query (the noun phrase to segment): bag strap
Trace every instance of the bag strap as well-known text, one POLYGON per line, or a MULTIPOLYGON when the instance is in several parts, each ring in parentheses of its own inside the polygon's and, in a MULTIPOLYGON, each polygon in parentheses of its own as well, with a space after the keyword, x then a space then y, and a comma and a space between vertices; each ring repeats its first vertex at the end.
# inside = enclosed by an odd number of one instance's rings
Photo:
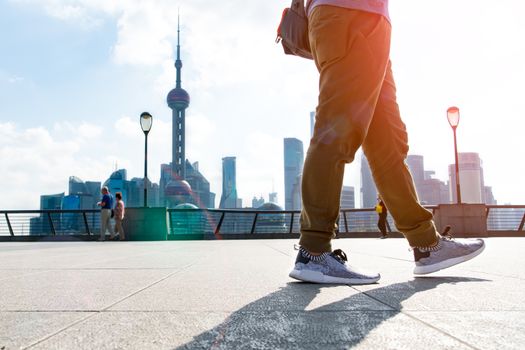
MULTIPOLYGON (((306 18, 307 17, 306 12, 305 3, 304 5, 304 0, 292 0, 291 7, 290 7, 293 11, 306 18)), ((309 0, 308 0, 309 2, 311 1, 309 0)))

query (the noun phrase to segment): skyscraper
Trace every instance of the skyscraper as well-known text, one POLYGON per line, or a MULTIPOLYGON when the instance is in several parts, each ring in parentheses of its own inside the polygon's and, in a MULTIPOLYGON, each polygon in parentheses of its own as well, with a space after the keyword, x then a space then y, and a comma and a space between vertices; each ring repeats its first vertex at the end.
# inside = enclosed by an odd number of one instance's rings
MULTIPOLYGON (((461 198, 463 203, 485 203, 485 188, 483 175, 482 162, 478 153, 470 152, 464 152, 462 153, 458 153, 459 165, 459 176, 461 191, 461 198)), ((450 193, 453 202, 457 203, 456 185, 455 164, 449 165, 450 193)))
POLYGON ((278 202, 278 196, 277 192, 273 192, 269 193, 269 202, 272 203, 277 204, 278 202))
POLYGON ((343 209, 354 209, 355 207, 355 190, 353 186, 343 186, 341 194, 340 203, 340 208, 343 209))
POLYGON ((236 157, 226 157, 222 159, 222 193, 220 203, 220 209, 226 209, 237 208, 238 204, 238 201, 236 185, 236 157))
POLYGON ((303 142, 295 138, 284 138, 284 162, 285 206, 285 210, 296 210, 301 209, 301 202, 296 200, 294 202, 294 186, 295 188, 295 198, 300 197, 300 184, 304 161, 303 142))
POLYGON ((413 179, 420 203, 426 205, 436 205, 449 203, 448 187, 445 183, 432 177, 436 173, 433 171, 426 171, 424 165, 424 157, 421 155, 407 155, 407 164, 410 170, 413 179))
POLYGON ((421 155, 408 155, 407 157, 407 161, 406 161, 411 173, 413 179, 416 186, 416 188, 418 184, 422 184, 425 179, 424 157, 421 155))
POLYGON ((163 164, 161 168, 160 193, 159 195, 161 203, 166 206, 173 207, 183 203, 190 203, 202 208, 214 208, 215 194, 211 192, 209 183, 206 179, 199 171, 198 166, 198 162, 192 163, 186 159, 185 138, 185 113, 190 103, 190 97, 187 91, 182 88, 181 77, 183 64, 182 64, 180 52, 180 26, 178 22, 177 33, 177 49, 175 65, 176 71, 176 87, 167 94, 167 104, 172 110, 172 161, 169 167, 163 164))
POLYGON ((361 208, 371 208, 375 207, 377 200, 377 192, 374 180, 373 180, 369 165, 365 155, 363 154, 361 158, 361 208))
POLYGON ((185 111, 188 107, 190 102, 190 97, 186 90, 183 89, 181 85, 181 80, 182 62, 180 56, 180 26, 178 22, 177 35, 177 55, 175 63, 176 73, 176 87, 170 91, 167 97, 167 104, 172 110, 172 161, 171 165, 174 178, 183 180, 186 178, 185 155, 185 111))

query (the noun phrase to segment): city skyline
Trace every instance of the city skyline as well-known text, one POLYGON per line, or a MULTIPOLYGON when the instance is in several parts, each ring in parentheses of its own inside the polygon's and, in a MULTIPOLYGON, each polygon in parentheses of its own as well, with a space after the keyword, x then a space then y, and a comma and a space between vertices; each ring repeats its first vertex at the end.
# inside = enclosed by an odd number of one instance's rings
MULTIPOLYGON (((288 1, 272 2, 255 1, 248 6, 235 0, 226 8, 208 1, 154 1, 143 4, 112 2, 80 2, 74 7, 64 1, 4 1, 0 5, 0 35, 5 52, 11 53, 0 58, 0 101, 4 107, 0 117, 0 181, 8 185, 0 201, 0 207, 8 209, 35 209, 41 193, 63 193, 69 174, 90 180, 111 173, 116 162, 133 177, 142 177, 143 137, 137 118, 145 109, 155 117, 150 137, 150 179, 160 179, 160 165, 169 161, 171 144, 171 114, 165 103, 165 95, 173 86, 178 6, 183 20, 185 69, 185 85, 192 95, 192 105, 187 114, 187 159, 199 160, 200 168, 209 179, 212 191, 220 195, 222 156, 237 156, 238 196, 247 202, 261 193, 279 192, 279 205, 284 205, 282 142, 283 137, 295 137, 307 145, 310 132, 309 114, 317 99, 317 74, 312 62, 284 56, 281 48, 273 43, 276 25, 288 1)), ((519 158, 522 104, 519 91, 525 72, 520 62, 525 58, 525 47, 520 39, 523 33, 518 16, 525 6, 517 1, 502 1, 496 6, 487 1, 479 1, 476 8, 452 1, 426 2, 407 1, 390 4, 393 25, 392 58, 397 81, 400 107, 409 132, 410 154, 423 154, 427 165, 441 179, 447 179, 449 164, 453 163, 452 133, 446 119, 445 110, 456 104, 462 113, 458 131, 459 152, 477 152, 484 161, 484 176, 499 203, 523 203, 525 192, 515 180, 525 167, 514 159, 519 158)), ((359 188, 359 162, 348 167, 345 184, 359 188)))

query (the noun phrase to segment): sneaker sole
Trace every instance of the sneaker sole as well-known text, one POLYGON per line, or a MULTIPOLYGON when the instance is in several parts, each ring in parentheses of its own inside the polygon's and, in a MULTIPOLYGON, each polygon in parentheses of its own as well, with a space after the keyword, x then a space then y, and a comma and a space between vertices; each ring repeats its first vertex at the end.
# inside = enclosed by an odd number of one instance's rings
POLYGON ((415 266, 413 273, 416 275, 423 275, 435 272, 467 261, 472 259, 480 254, 486 248, 484 243, 479 249, 467 255, 442 261, 442 262, 431 265, 421 266, 415 266))
POLYGON ((328 276, 320 272, 315 271, 295 270, 295 269, 290 272, 289 277, 302 281, 314 283, 327 284, 350 284, 355 285, 368 284, 372 284, 378 281, 381 277, 362 279, 351 279, 338 277, 328 276))

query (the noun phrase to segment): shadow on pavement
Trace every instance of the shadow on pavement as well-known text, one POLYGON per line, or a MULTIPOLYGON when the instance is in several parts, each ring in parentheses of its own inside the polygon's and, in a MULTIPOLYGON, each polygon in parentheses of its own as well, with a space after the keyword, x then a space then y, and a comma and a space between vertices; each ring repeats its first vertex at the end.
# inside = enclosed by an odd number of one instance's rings
MULTIPOLYGON (((311 310, 307 308, 323 288, 333 288, 332 286, 294 282, 289 283, 279 290, 249 304, 233 313, 218 326, 197 336, 190 342, 175 349, 294 349, 345 348, 359 343, 373 330, 383 322, 399 314, 402 309, 401 303, 417 293, 433 289, 442 284, 452 284, 474 282, 486 282, 490 280, 459 277, 420 277, 410 281, 376 288, 354 294, 347 298, 311 310)), ((355 288, 348 291, 355 292, 355 288)))

